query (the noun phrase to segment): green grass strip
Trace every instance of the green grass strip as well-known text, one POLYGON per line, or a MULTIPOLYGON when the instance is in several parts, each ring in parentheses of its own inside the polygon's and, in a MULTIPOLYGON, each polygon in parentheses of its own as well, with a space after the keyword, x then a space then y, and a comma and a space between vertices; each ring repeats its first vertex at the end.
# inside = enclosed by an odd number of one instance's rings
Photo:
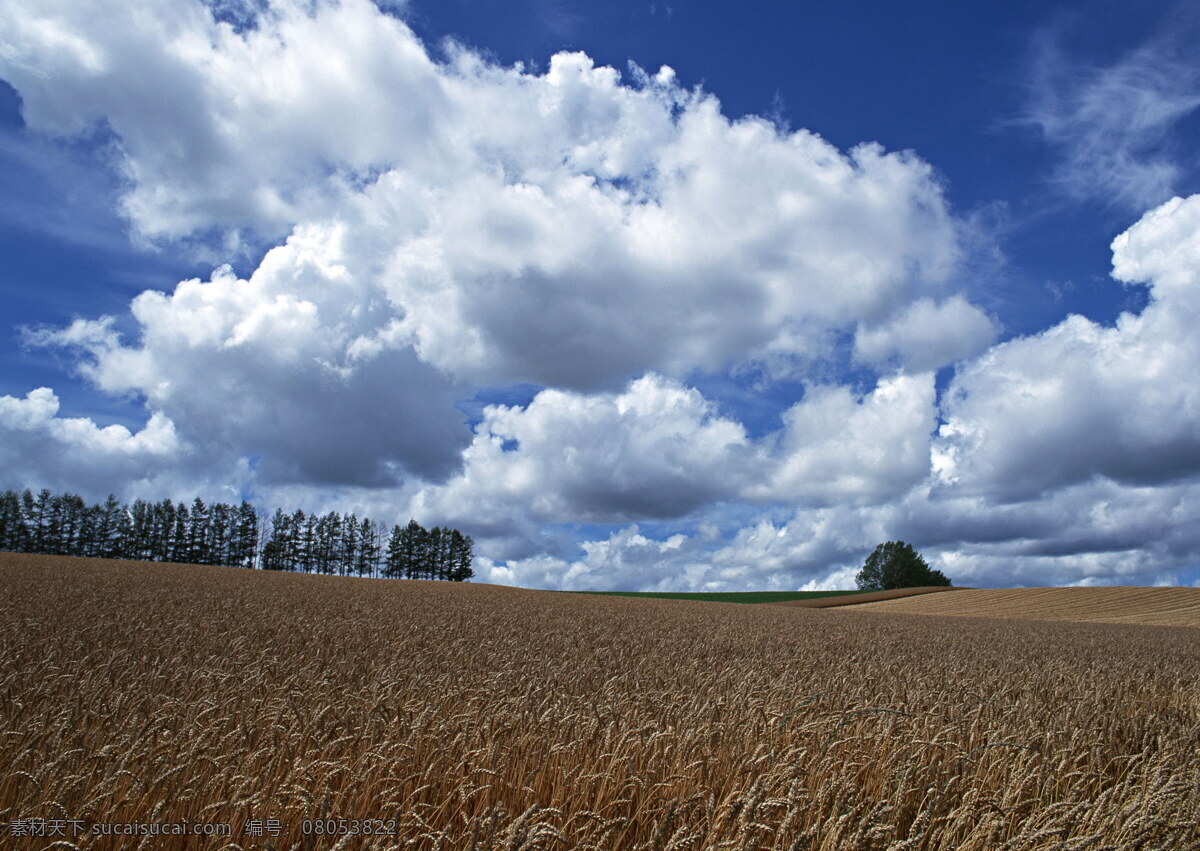
POLYGON ((630 592, 622 591, 602 592, 598 591, 566 592, 608 596, 635 597, 752 604, 770 603, 862 593, 860 591, 766 591, 744 592, 630 592))

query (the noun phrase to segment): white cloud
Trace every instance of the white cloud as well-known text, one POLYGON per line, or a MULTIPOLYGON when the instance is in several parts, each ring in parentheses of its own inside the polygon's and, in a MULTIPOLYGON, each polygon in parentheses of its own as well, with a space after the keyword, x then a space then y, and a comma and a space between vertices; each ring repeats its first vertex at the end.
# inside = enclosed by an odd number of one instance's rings
POLYGON ((944 401, 944 424, 934 448, 935 466, 942 481, 956 491, 1013 499, 1030 498, 1048 490, 1101 476, 1132 484, 1150 484, 1195 476, 1200 470, 1200 391, 1193 380, 1200 368, 1200 336, 1196 331, 1200 313, 1200 196, 1175 199, 1149 213, 1114 241, 1114 276, 1128 283, 1148 281, 1151 301, 1140 315, 1122 314, 1114 327, 1105 327, 1075 314, 1044 332, 998 345, 957 372, 944 401))
POLYGON ((116 158, 131 184, 124 208, 137 228, 148 238, 177 237, 208 228, 254 227, 270 237, 283 234, 308 211, 327 208, 359 173, 391 161, 418 164, 431 153, 415 143, 427 138, 440 102, 436 68, 407 28, 364 0, 314 4, 314 15, 306 14, 304 3, 276 3, 262 13, 257 27, 238 32, 228 23, 217 23, 203 3, 172 0, 138 0, 116 6, 95 0, 12 3, 0 19, 0 73, 21 93, 23 117, 32 129, 59 135, 85 132, 102 121, 118 139, 116 158))
POLYGON ((1103 584, 1156 584, 1179 576, 1178 571, 1197 567, 1200 539, 1194 519, 1200 509, 1200 485, 1192 481, 1140 487, 1101 478, 1057 489, 1038 498, 1000 504, 983 497, 959 496, 916 490, 890 508, 887 522, 896 535, 918 541, 935 553, 958 584, 988 586, 1017 585, 1036 586, 1077 584, 1086 580, 1103 584))
POLYGON ((0 395, 0 467, 9 483, 36 483, 41 486, 55 486, 64 490, 100 490, 116 482, 126 483, 156 478, 177 465, 183 447, 172 422, 160 413, 152 416, 144 427, 135 433, 118 424, 100 428, 90 419, 58 416, 60 401, 52 390, 42 387, 29 392, 24 399, 0 395))
POLYGON ((585 543, 576 557, 539 555, 510 558, 503 567, 486 561, 486 580, 530 587, 603 590, 645 588, 664 590, 811 590, 854 587, 854 577, 873 548, 882 541, 900 538, 914 544, 930 563, 961 586, 996 587, 1092 584, 1117 585, 1178 584, 1181 571, 1196 568, 1200 537, 1195 519, 1200 511, 1200 485, 1186 484, 1138 488, 1102 480, 1061 489, 1040 499, 997 506, 984 498, 941 495, 919 486, 892 502, 873 505, 839 505, 797 509, 784 520, 748 520, 735 513, 709 512, 693 534, 666 533, 656 540, 633 525, 585 543))
POLYGON ((649 371, 678 377, 758 360, 793 371, 820 357, 812 342, 828 332, 901 314, 914 297, 941 295, 958 256, 958 233, 930 168, 914 156, 864 144, 844 154, 807 130, 784 134, 762 118, 728 120, 713 96, 681 88, 668 68, 651 77, 637 70, 629 82, 580 53, 554 55, 545 74, 495 66, 459 47, 446 64, 436 63, 406 26, 366 1, 276 3, 248 30, 215 21, 203 6, 172 0, 137 0, 103 15, 87 4, 39 0, 0 20, 0 72, 19 90, 28 126, 52 135, 82 132, 102 121, 114 136, 113 155, 130 182, 123 206, 140 235, 155 240, 194 238, 214 230, 239 247, 249 231, 271 239, 309 229, 345 230, 346 264, 360 280, 380 281, 407 345, 426 363, 473 383, 529 381, 549 386, 612 390, 649 371))
POLYGON ((879 503, 903 494, 929 474, 929 439, 935 416, 932 374, 889 378, 860 399, 845 387, 813 386, 802 400, 784 413, 782 429, 756 442, 749 439, 741 423, 722 414, 696 390, 652 374, 637 380, 620 393, 590 394, 543 390, 526 406, 491 406, 485 409, 471 446, 465 451, 463 472, 443 485, 424 488, 409 509, 413 514, 478 525, 501 534, 524 523, 616 523, 683 518, 719 502, 800 504, 879 503))
POLYGON ((873 392, 857 399, 846 387, 810 388, 804 400, 786 413, 784 430, 752 445, 759 465, 737 500, 786 497, 801 505, 784 524, 721 508, 704 511, 700 529, 715 523, 725 543, 708 532, 673 537, 669 552, 656 549, 663 541, 642 543, 627 527, 584 547, 580 558, 514 558, 506 567, 508 579, 555 587, 621 587, 638 568, 664 588, 815 587, 848 583, 864 557, 879 540, 909 539, 960 585, 1148 584, 1178 581, 1179 571, 1196 568, 1200 551, 1200 401, 1191 379, 1200 368, 1200 273, 1200 196, 1172 201, 1148 213, 1113 243, 1115 278, 1128 283, 1149 282, 1150 302, 1141 315, 1124 314, 1111 329, 1074 316, 1040 334, 1005 342, 961 366, 944 399, 941 434, 929 442, 933 416, 932 378, 929 374, 883 379, 873 392))
POLYGON ((406 471, 430 478, 444 477, 456 467, 469 435, 454 407, 455 385, 392 340, 398 333, 385 298, 345 267, 342 231, 303 228, 282 247, 271 250, 249 280, 239 280, 227 269, 218 269, 209 281, 183 281, 170 296, 151 290, 136 297, 131 310, 141 332, 135 343, 123 343, 109 319, 79 320, 63 330, 34 332, 32 342, 71 347, 86 355, 80 370, 104 392, 139 395, 155 414, 168 416, 183 437, 210 456, 260 457, 258 469, 265 483, 394 485, 406 471))
POLYGON ((553 390, 542 391, 526 407, 490 406, 484 412, 472 444, 464 453, 464 472, 441 489, 428 489, 416 509, 467 520, 515 510, 541 523, 613 522, 679 517, 738 491, 762 466, 740 423, 721 416, 698 391, 650 374, 616 394, 583 395, 553 390))
POLYGON ((619 528, 606 537, 583 543, 577 558, 543 555, 511 559, 502 567, 485 562, 484 580, 533 587, 575 590, 631 590, 640 588, 665 591, 810 590, 853 587, 853 575, 883 533, 881 520, 891 511, 885 507, 835 507, 799 510, 785 523, 763 519, 733 526, 723 537, 719 525, 704 524, 693 534, 672 533, 659 541, 644 535, 637 524, 619 528))
POLYGON ((995 342, 1000 330, 997 323, 959 294, 939 303, 927 298, 918 299, 885 322, 874 326, 860 324, 855 335, 854 346, 856 358, 865 363, 880 366, 894 364, 915 372, 934 370, 980 353, 995 342))
POLYGON ((874 390, 858 399, 847 386, 811 386, 804 399, 783 414, 784 427, 776 436, 754 484, 744 491, 751 498, 815 505, 882 502, 900 496, 929 475, 929 436, 934 427, 936 413, 932 373, 884 378, 874 390))

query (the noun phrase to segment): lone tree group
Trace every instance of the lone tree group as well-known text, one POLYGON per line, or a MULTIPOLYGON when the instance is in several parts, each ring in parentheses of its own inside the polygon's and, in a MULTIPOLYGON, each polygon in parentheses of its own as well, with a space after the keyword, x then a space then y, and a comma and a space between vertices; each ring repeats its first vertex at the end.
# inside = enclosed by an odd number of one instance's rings
POLYGON ((869 591, 931 586, 950 586, 951 582, 944 574, 931 568, 912 546, 902 541, 888 541, 877 546, 856 576, 858 590, 869 591))

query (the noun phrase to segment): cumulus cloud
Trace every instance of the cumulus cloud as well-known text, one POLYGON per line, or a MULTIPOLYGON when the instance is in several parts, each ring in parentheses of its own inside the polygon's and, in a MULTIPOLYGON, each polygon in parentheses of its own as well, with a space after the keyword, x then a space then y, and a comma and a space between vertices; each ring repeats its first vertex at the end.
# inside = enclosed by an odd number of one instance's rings
POLYGON ((470 435, 454 407, 455 386, 408 349, 388 344, 398 332, 381 293, 373 295, 342 262, 343 246, 339 230, 302 229, 282 246, 270 251, 250 279, 240 280, 227 268, 219 269, 209 281, 185 280, 169 295, 147 290, 130 307, 139 329, 138 340, 125 344, 109 319, 77 320, 65 329, 33 332, 31 342, 72 347, 84 356, 80 371, 101 389, 112 394, 137 394, 155 415, 169 417, 184 438, 210 455, 258 456, 263 483, 395 485, 406 471, 434 480, 452 472, 470 435))
POLYGON ((1181 575, 1195 568, 1200 536, 1192 519, 1200 509, 1200 486, 1189 482, 1156 487, 1130 487, 1104 479, 1061 489, 1040 499, 996 505, 984 498, 940 495, 921 485, 887 504, 801 507, 782 519, 711 518, 689 534, 674 532, 652 537, 633 525, 585 543, 576 557, 542 554, 512 557, 502 565, 485 560, 481 578, 531 587, 589 590, 655 588, 659 590, 832 589, 853 587, 855 575, 876 543, 897 538, 914 543, 930 563, 961 586, 1000 587, 1090 584, 1115 585, 1179 584, 1181 575))
POLYGON ((1115 277, 1127 283, 1147 282, 1150 302, 1141 314, 1122 314, 1114 327, 1105 327, 1075 314, 1044 332, 1000 344, 957 371, 943 404, 946 421, 934 446, 934 464, 941 482, 957 491, 984 494, 1003 499, 1023 499, 1098 476, 1136 485, 1160 483, 1193 477, 1200 471, 1200 393, 1192 379, 1200 368, 1200 337, 1196 332, 1200 299, 1200 196, 1175 199, 1150 212, 1113 242, 1115 277))
POLYGON ((270 236, 284 235, 307 212, 327 207, 359 173, 398 158, 412 166, 430 153, 419 146, 439 105, 436 67, 404 25, 382 14, 370 2, 318 3, 312 15, 303 3, 276 3, 262 10, 256 27, 248 28, 217 20, 204 3, 140 0, 115 7, 97 0, 11 3, 0 21, 5 48, 0 54, 0 73, 20 92, 25 123, 35 130, 60 135, 84 133, 103 123, 119 141, 113 155, 131 183, 124 209, 141 233, 151 238, 184 236, 198 230, 252 228, 270 236))
POLYGON ((543 523, 617 523, 681 518, 721 501, 794 504, 878 503, 902 494, 929 475, 929 437, 935 417, 933 375, 889 377, 861 398, 845 387, 815 385, 782 416, 783 428, 757 441, 750 440, 742 426, 694 389, 653 374, 634 381, 620 393, 586 394, 544 389, 526 406, 491 406, 485 409, 471 446, 465 451, 463 472, 442 487, 423 488, 411 510, 459 522, 485 523, 499 531, 518 523, 520 517, 543 523))
POLYGON ((1192 519, 1200 506, 1200 485, 1191 481, 1152 486, 1135 486, 1097 477, 1088 481, 1058 489, 1039 498, 999 504, 987 498, 944 494, 917 489, 889 508, 888 523, 899 535, 925 542, 959 584, 986 586, 1018 585, 1039 586, 1090 583, 1148 585, 1179 580, 1179 572, 1196 568, 1200 536, 1192 519))
POLYGON ((774 436, 761 471, 745 493, 751 498, 818 505, 881 502, 903 494, 929 474, 929 439, 936 417, 933 374, 884 378, 874 390, 859 399, 845 386, 811 386, 804 399, 783 413, 784 428, 774 436))
POLYGON ((998 323, 959 294, 939 303, 927 298, 920 298, 884 322, 873 326, 860 324, 855 332, 854 349, 856 358, 865 363, 881 367, 893 365, 915 372, 933 370, 979 354, 995 342, 999 334, 998 323))
POLYGON ((879 538, 884 507, 835 506, 797 511, 791 519, 780 522, 761 519, 724 531, 719 524, 704 523, 692 534, 673 533, 656 539, 644 534, 637 524, 621 528, 604 537, 583 543, 576 558, 542 554, 509 560, 501 566, 485 560, 483 579, 531 587, 597 590, 646 588, 660 591, 794 590, 800 588, 811 590, 850 587, 862 560, 879 538))
POLYGON ((172 422, 162 414, 153 415, 144 427, 135 433, 120 425, 97 427, 91 419, 58 417, 60 402, 50 388, 42 387, 31 391, 23 398, 0 396, 0 465, 12 479, 70 490, 101 491, 115 482, 135 482, 151 479, 175 468, 182 445, 172 422))
POLYGON ((785 133, 758 117, 729 120, 713 96, 681 87, 667 67, 651 77, 635 68, 628 80, 577 52, 554 55, 544 73, 496 66, 460 47, 438 63, 404 24, 365 1, 272 4, 250 29, 219 20, 198 3, 138 0, 104 15, 84 2, 25 3, 1 22, 0 72, 20 91, 26 124, 45 134, 75 134, 102 124, 114 137, 112 155, 129 180, 123 209, 142 237, 162 241, 217 233, 239 246, 248 232, 270 240, 311 229, 346 229, 346 263, 364 282, 379 283, 402 333, 394 342, 461 380, 480 384, 524 381, 585 390, 614 389, 650 370, 675 377, 757 360, 791 371, 820 356, 812 342, 831 330, 901 314, 912 298, 942 293, 959 252, 957 229, 930 168, 913 155, 864 144, 844 154, 809 131, 785 133))
POLYGON ((634 381, 622 393, 587 395, 545 389, 527 406, 488 406, 471 445, 464 453, 464 473, 438 492, 429 492, 424 508, 465 518, 485 516, 504 506, 521 506, 521 511, 544 523, 590 522, 617 523, 638 519, 677 518, 743 487, 758 470, 759 462, 741 424, 721 416, 699 392, 653 374, 634 381))
POLYGON ((1200 503, 1200 405, 1191 378, 1200 367, 1197 307, 1200 303, 1200 196, 1171 201, 1150 212, 1113 242, 1114 277, 1130 285, 1149 284, 1150 302, 1140 315, 1125 314, 1110 328, 1074 315, 1039 334, 1007 341, 960 365, 939 410, 944 423, 930 442, 935 410, 931 375, 894 376, 859 398, 843 387, 814 388, 784 416, 785 428, 753 445, 759 465, 739 500, 787 495, 800 506, 784 521, 709 512, 694 533, 641 542, 626 528, 587 544, 578 558, 542 556, 512 559, 499 575, 552 587, 622 587, 639 568, 663 588, 845 587, 874 544, 894 537, 911 541, 960 585, 1150 584, 1179 581, 1180 572, 1195 569, 1200 542, 1195 521, 1200 503))

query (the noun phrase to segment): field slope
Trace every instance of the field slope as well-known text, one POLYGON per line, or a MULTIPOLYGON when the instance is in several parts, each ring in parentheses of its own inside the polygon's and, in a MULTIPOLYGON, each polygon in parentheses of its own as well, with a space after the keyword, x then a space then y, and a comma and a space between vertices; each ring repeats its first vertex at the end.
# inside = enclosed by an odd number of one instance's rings
MULTIPOLYGON (((1200 629, 904 617, 888 614, 548 593, 484 585, 282 574, 233 568, 112 562, 0 553, 0 825, 59 820, 66 848, 479 849, 895 849, 1200 848, 1200 664, 1200 629), (228 824, 223 837, 116 838, 94 832, 104 824, 228 824), (263 833, 274 819, 280 836, 263 833)), ((0 847, 47 848, 53 839, 18 839, 0 827, 0 847)), ((972 593, 928 594, 930 601, 972 593)))
POLYGON ((922 596, 854 605, 846 610, 896 614, 912 614, 1103 623, 1119 623, 1160 626, 1200 626, 1200 588, 1174 587, 1120 587, 1064 587, 978 590, 964 590, 958 593, 922 596))
POLYGON ((858 592, 841 590, 833 591, 760 591, 738 592, 648 592, 612 591, 580 591, 566 592, 602 596, 612 596, 639 599, 664 599, 747 604, 790 603, 796 601, 806 602, 817 600, 823 601, 840 597, 857 596, 858 592))
POLYGON ((778 605, 806 608, 822 608, 847 607, 867 603, 926 595, 940 592, 959 591, 965 589, 949 586, 923 586, 879 591, 853 592, 839 592, 837 596, 826 596, 809 599, 798 599, 778 603, 778 605))

